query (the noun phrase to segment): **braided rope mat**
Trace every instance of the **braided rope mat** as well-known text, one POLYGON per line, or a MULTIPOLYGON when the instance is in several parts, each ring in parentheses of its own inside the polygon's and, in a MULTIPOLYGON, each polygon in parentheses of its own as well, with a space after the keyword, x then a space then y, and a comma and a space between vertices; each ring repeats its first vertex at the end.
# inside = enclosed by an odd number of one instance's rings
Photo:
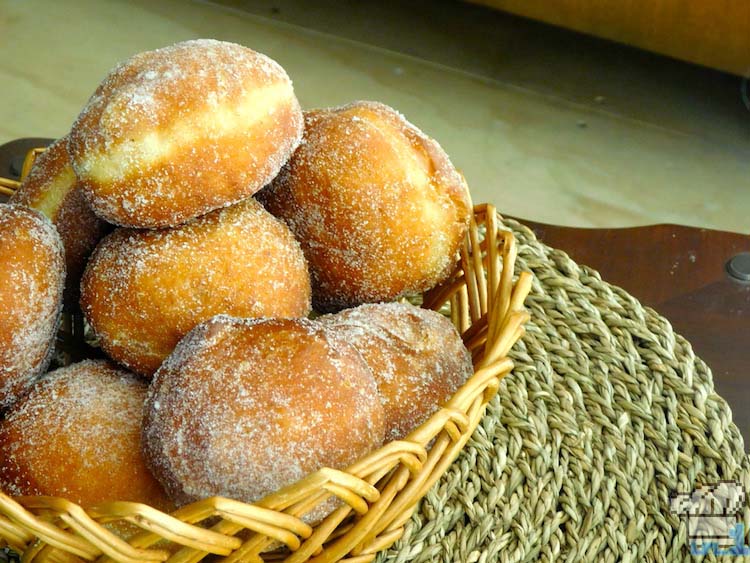
MULTIPOLYGON (((574 263, 566 254, 539 243, 529 229, 511 220, 503 221, 519 239, 517 269, 533 271, 536 279, 525 306, 532 313, 525 338, 510 353, 517 367, 505 380, 464 452, 422 502, 399 541, 378 557, 379 562, 597 561, 691 561, 686 521, 669 512, 670 492, 690 492, 696 485, 735 478, 750 492, 750 462, 726 402, 714 392, 711 372, 683 338, 674 334, 669 322, 622 290, 603 282, 596 271, 574 263)), ((742 518, 750 531, 750 506, 745 506, 742 518)))

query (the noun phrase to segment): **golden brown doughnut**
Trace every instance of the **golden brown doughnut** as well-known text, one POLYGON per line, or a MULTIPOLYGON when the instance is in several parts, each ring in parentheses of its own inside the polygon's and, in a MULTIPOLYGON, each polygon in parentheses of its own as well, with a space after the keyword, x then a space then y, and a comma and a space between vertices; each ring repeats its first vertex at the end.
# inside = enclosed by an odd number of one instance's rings
POLYGON ((41 213, 18 205, 0 204, 0 411, 8 407, 24 393, 46 369, 50 359, 61 310, 65 275, 64 254, 61 240, 54 226, 41 213))
POLYGON ((301 111, 289 78, 281 66, 269 58, 239 45, 212 40, 193 40, 136 55, 113 69, 96 91, 74 124, 70 136, 69 146, 74 168, 88 201, 96 213, 108 221, 122 226, 141 227, 175 226, 214 209, 237 202, 253 194, 273 178, 300 141, 303 124, 301 111))
POLYGON ((324 312, 369 302, 391 300, 401 295, 425 291, 444 280, 454 268, 459 248, 467 228, 471 211, 467 186, 438 143, 426 136, 392 108, 375 102, 358 102, 339 108, 306 111, 304 140, 277 178, 257 196, 271 212, 288 223, 301 243, 311 269, 314 308, 324 312))
POLYGON ((148 464, 177 504, 217 494, 251 503, 323 467, 342 468, 383 443, 383 413, 373 376, 355 349, 329 335, 323 326, 311 320, 242 319, 219 316, 195 328, 181 342, 156 373, 147 398, 144 431, 144 447, 148 464))
POLYGON ((43 213, 55 225, 62 240, 65 251, 66 275, 66 295, 77 300, 79 282, 89 255, 108 229, 107 225, 96 216, 86 202, 74 174, 67 149, 67 136, 56 141, 37 157, 29 174, 23 181, 20 187, 11 198, 11 203, 27 206, 43 213))
POLYGON ((452 323, 441 314, 404 303, 367 304, 318 319, 358 350, 374 374, 384 408, 387 441, 402 438, 434 412, 473 374, 471 357, 452 323))
POLYGON ((4 492, 15 495, 45 495, 62 497, 86 507, 109 501, 129 501, 146 503, 160 509, 169 509, 171 505, 163 490, 147 469, 141 451, 141 434, 143 406, 148 384, 102 360, 88 360, 50 373, 8 412, 0 427, 0 487, 4 492))
POLYGON ((81 306, 103 349, 110 357, 140 374, 151 375, 183 336, 199 323, 221 313, 250 317, 272 316, 283 317, 305 317, 310 309, 309 275, 302 251, 288 228, 264 210, 258 202, 250 198, 238 204, 215 211, 174 229, 152 230, 119 229, 104 239, 91 257, 81 283, 81 306))

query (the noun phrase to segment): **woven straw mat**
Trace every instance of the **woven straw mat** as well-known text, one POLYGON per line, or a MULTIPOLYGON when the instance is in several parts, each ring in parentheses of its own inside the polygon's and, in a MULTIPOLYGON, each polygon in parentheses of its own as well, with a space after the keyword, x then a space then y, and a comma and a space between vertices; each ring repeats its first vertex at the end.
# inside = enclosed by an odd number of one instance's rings
MULTIPOLYGON (((526 305, 531 315, 526 335, 511 352, 516 368, 503 382, 480 425, 456 462, 422 501, 399 541, 379 556, 378 562, 601 561, 691 561, 686 520, 669 512, 669 493, 691 491, 696 484, 736 479, 750 492, 750 464, 727 403, 715 393, 711 373, 683 338, 673 332, 669 322, 620 289, 603 282, 596 271, 576 264, 564 253, 541 244, 529 229, 511 220, 503 220, 518 238, 518 270, 531 270, 536 278, 526 305)), ((750 530, 750 507, 745 505, 741 517, 750 530)))

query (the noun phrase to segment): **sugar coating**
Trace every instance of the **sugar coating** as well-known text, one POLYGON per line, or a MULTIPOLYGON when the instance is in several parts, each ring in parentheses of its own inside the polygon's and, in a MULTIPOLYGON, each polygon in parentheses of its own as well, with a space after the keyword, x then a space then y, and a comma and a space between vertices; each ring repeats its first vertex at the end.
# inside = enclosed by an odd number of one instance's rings
POLYGON ((272 184, 258 194, 259 200, 275 215, 287 222, 301 242, 311 268, 314 307, 325 312, 369 302, 391 300, 402 295, 423 292, 445 279, 456 266, 459 248, 469 223, 470 203, 465 183, 437 142, 427 137, 392 108, 375 102, 357 102, 343 107, 305 112, 305 135, 302 143, 272 184))
POLYGON ((268 57, 236 44, 212 40, 193 40, 138 54, 115 67, 92 96, 74 124, 70 135, 69 146, 74 168, 87 199, 97 214, 117 225, 137 227, 174 226, 211 210, 234 203, 253 194, 273 178, 299 143, 303 126, 302 114, 289 77, 279 65, 268 57))
POLYGON ((104 350, 112 358, 140 374, 151 375, 172 351, 179 340, 199 323, 221 313, 250 317, 304 317, 310 311, 310 281, 304 256, 299 245, 287 227, 264 210, 252 197, 234 206, 215 211, 174 229, 150 230, 119 229, 104 239, 90 260, 81 284, 81 303, 83 311, 104 350))
POLYGON ((60 496, 85 506, 113 500, 143 502, 159 508, 170 507, 165 494, 145 466, 140 445, 143 405, 148 385, 133 375, 103 360, 87 360, 49 373, 21 400, 8 413, 0 428, 0 489, 15 495, 39 495, 60 496))
POLYGON ((150 465, 173 499, 180 504, 217 494, 248 502, 256 501, 322 467, 342 468, 383 443, 383 413, 372 374, 354 348, 330 335, 320 324, 309 320, 245 319, 219 316, 196 327, 180 343, 156 373, 147 398, 143 445, 150 465))
POLYGON ((78 286, 88 257, 108 229, 107 224, 97 218, 84 198, 71 165, 67 147, 67 137, 63 137, 52 144, 36 158, 28 175, 11 198, 11 203, 27 206, 43 213, 55 225, 62 240, 65 251, 66 273, 66 294, 77 301, 78 286))
POLYGON ((0 204, 0 412, 8 407, 20 397, 46 369, 50 359, 61 311, 65 273, 63 246, 55 227, 41 213, 18 205, 0 204))
POLYGON ((318 320, 359 351, 375 376, 385 413, 387 441, 402 438, 434 412, 474 373, 471 358, 455 328, 447 318, 434 311, 424 309, 405 303, 385 303, 381 304, 367 304, 332 315, 321 316, 318 320))

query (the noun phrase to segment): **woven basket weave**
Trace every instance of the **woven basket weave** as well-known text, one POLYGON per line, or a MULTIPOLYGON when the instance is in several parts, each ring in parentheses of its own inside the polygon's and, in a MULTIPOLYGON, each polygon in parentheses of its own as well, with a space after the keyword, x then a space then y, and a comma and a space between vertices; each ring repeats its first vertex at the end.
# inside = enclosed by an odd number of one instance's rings
MULTIPOLYGON (((500 381, 513 367, 506 354, 522 334, 529 315, 522 307, 531 285, 531 275, 522 272, 514 282, 515 242, 513 235, 501 227, 494 206, 480 205, 475 210, 457 271, 442 285, 425 295, 423 306, 438 310, 449 306, 451 317, 473 357, 475 372, 448 403, 404 439, 390 443, 342 471, 324 469, 251 505, 223 498, 211 498, 179 509, 170 516, 137 503, 113 502, 85 510, 64 499, 44 497, 10 497, 0 492, 0 548, 4 543, 24 555, 23 561, 62 563, 85 560, 130 563, 142 561, 197 562, 209 556, 226 562, 283 560, 289 563, 346 561, 366 563, 398 539, 420 499, 451 465, 481 420, 487 404, 498 390, 500 381), (332 495, 344 502, 334 512, 312 528, 301 517, 332 495), (144 529, 124 540, 118 536, 135 525, 144 529), (115 529, 105 524, 127 522, 115 529)), ((2 184, 11 192, 16 184, 6 181, 2 184)))
MULTIPOLYGON (((669 511, 670 492, 687 493, 698 485, 736 479, 750 494, 750 462, 727 403, 714 391, 711 372, 683 338, 674 333, 668 321, 620 289, 603 282, 596 271, 576 264, 564 253, 541 244, 527 227, 506 219, 518 242, 517 268, 534 273, 532 289, 525 305, 532 315, 525 336, 510 353, 515 365, 459 458, 423 500, 399 541, 377 559, 381 562, 438 562, 613 561, 636 562, 693 561, 686 521, 669 511)), ((750 504, 745 502, 738 519, 750 531, 750 504)), ((712 554, 703 560, 717 560, 712 554)))

